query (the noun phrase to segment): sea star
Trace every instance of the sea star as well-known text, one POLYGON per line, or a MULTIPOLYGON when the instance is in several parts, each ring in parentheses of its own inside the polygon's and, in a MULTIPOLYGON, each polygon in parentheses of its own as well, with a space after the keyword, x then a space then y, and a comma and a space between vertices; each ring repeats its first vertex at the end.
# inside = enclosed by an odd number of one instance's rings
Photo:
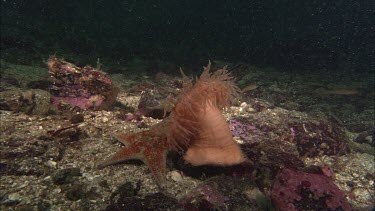
POLYGON ((166 139, 165 133, 162 133, 162 130, 166 127, 163 127, 164 122, 160 122, 162 123, 157 124, 150 129, 146 131, 142 131, 138 133, 130 134, 117 134, 113 136, 125 145, 122 149, 106 160, 97 164, 97 168, 101 168, 110 165, 118 163, 129 160, 140 160, 148 166, 150 170, 153 175, 154 179, 158 186, 161 190, 165 190, 166 178, 165 180, 166 170, 166 159, 167 153, 171 148, 166 139))

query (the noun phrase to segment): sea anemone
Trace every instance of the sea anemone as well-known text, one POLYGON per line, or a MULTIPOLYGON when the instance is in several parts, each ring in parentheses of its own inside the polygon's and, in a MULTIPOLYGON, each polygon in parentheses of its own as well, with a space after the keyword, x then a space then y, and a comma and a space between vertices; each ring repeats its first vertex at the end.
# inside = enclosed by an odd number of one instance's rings
POLYGON ((204 165, 208 164, 217 165, 230 165, 237 164, 244 161, 244 157, 239 147, 232 137, 229 126, 222 114, 221 109, 228 107, 238 94, 238 90, 233 81, 233 77, 229 74, 225 68, 218 70, 211 74, 209 71, 212 63, 209 63, 195 84, 183 74, 183 91, 173 109, 170 116, 168 125, 167 140, 175 149, 187 147, 187 151, 184 157, 185 160, 193 165, 204 165))

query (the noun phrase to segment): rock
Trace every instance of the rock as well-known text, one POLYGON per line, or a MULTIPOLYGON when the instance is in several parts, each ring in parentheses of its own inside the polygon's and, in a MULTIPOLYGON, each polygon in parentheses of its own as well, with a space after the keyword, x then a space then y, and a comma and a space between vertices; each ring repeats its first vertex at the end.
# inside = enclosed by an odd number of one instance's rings
POLYGON ((248 200, 252 201, 255 205, 255 202, 261 209, 258 210, 275 210, 273 207, 272 203, 268 199, 258 188, 251 188, 247 190, 244 193, 248 200))
POLYGON ((45 201, 40 201, 37 205, 37 209, 40 211, 46 211, 51 210, 51 204, 49 202, 45 201))
POLYGON ((103 123, 106 123, 110 120, 106 117, 103 117, 102 120, 103 123))
POLYGON ((348 143, 349 139, 343 127, 335 122, 329 120, 323 115, 308 115, 304 113, 296 111, 290 111, 279 108, 272 109, 268 108, 262 112, 251 114, 245 117, 235 117, 230 120, 230 126, 233 135, 240 138, 244 146, 247 146, 261 143, 268 140, 272 140, 277 145, 281 142, 287 142, 296 147, 300 156, 316 157, 323 155, 341 155, 349 151, 348 143))
POLYGON ((106 73, 102 72, 99 68, 95 68, 88 66, 82 68, 78 67, 71 63, 64 61, 53 56, 51 56, 47 61, 51 85, 50 89, 53 96, 52 101, 54 107, 58 109, 61 108, 61 104, 68 104, 79 107, 81 109, 92 109, 99 110, 104 109, 108 110, 113 108, 119 89, 113 86, 112 81, 106 73))
POLYGON ((8 200, 13 201, 19 201, 20 199, 20 194, 18 193, 12 193, 8 195, 8 200))
POLYGON ((55 161, 49 160, 46 162, 46 166, 47 166, 54 169, 56 168, 57 164, 55 161))
POLYGON ((179 182, 183 180, 182 175, 177 171, 173 171, 169 174, 171 175, 171 179, 176 182, 179 182))
POLYGON ((6 91, 0 92, 0 108, 1 110, 16 111, 21 105, 20 99, 22 95, 22 91, 20 90, 10 90, 6 91))
POLYGON ((52 185, 52 181, 53 183, 52 178, 51 176, 47 176, 48 177, 44 177, 42 180, 42 184, 49 186, 52 185))
POLYGON ((84 122, 84 116, 81 114, 77 114, 73 115, 70 119, 71 124, 76 124, 84 122))
POLYGON ((227 201, 229 201, 229 198, 224 196, 223 194, 219 192, 215 186, 211 184, 201 184, 196 188, 188 193, 185 197, 178 202, 184 206, 185 210, 205 209, 203 210, 220 209, 218 210, 224 209, 227 205, 227 201))
POLYGON ((321 174, 306 173, 306 172, 289 169, 284 169, 278 176, 273 186, 271 193, 271 197, 274 204, 279 210, 353 210, 351 206, 346 199, 345 193, 338 188, 331 179, 321 174))
POLYGON ((166 98, 166 95, 164 95, 157 90, 153 90, 147 89, 142 93, 138 107, 139 111, 145 115, 145 116, 150 117, 157 119, 162 119, 164 116, 164 109, 160 102, 161 100, 166 98))
POLYGON ((260 210, 256 202, 248 200, 244 192, 250 188, 254 186, 252 180, 248 179, 232 177, 224 176, 217 176, 209 179, 200 184, 195 188, 190 191, 178 201, 185 210, 260 210))
POLYGON ((105 188, 105 189, 109 189, 110 187, 107 180, 100 180, 98 183, 99 186, 105 188))
POLYGON ((67 191, 66 196, 68 200, 75 201, 80 200, 78 199, 83 199, 85 196, 85 192, 83 190, 83 185, 81 184, 76 184, 74 185, 67 191))
POLYGON ((138 189, 135 187, 134 187, 132 183, 128 182, 124 184, 123 184, 118 187, 117 192, 116 190, 112 196, 113 198, 115 195, 119 195, 120 198, 128 197, 132 197, 136 195, 137 195, 138 189))
POLYGON ((58 170, 52 177, 52 181, 53 179, 54 184, 60 185, 62 184, 71 183, 74 181, 74 177, 77 176, 81 176, 81 173, 79 168, 66 168, 68 169, 64 169, 58 170))
POLYGON ((47 115, 50 109, 50 106, 51 96, 49 92, 39 89, 34 89, 29 91, 35 92, 34 93, 34 101, 35 105, 32 111, 31 110, 31 114, 36 115, 47 115))
POLYGON ((50 107, 50 103, 51 95, 46 91, 38 89, 31 89, 26 91, 16 90, 11 90, 0 92, 0 109, 19 112, 23 112, 27 114, 38 115, 45 115, 49 113, 50 107))
POLYGON ((8 195, 5 193, 1 192, 0 194, 1 198, 1 204, 7 206, 13 206, 19 204, 21 202, 20 195, 20 194, 16 192, 14 193, 12 193, 8 195))

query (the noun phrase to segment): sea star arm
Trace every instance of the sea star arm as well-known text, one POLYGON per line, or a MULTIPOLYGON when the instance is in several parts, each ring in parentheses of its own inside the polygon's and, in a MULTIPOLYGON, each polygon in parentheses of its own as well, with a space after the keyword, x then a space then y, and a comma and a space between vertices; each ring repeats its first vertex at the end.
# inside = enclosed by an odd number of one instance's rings
POLYGON ((143 157, 141 153, 141 148, 137 145, 132 144, 124 147, 113 155, 108 159, 104 161, 97 163, 96 166, 98 168, 102 168, 106 166, 116 164, 124 161, 131 160, 143 160, 143 157))
POLYGON ((166 176, 165 178, 166 172, 166 159, 168 150, 167 148, 162 146, 160 147, 155 147, 152 143, 150 147, 148 147, 144 148, 142 153, 144 156, 144 162, 149 168, 153 175, 154 179, 161 190, 165 190, 166 186, 166 176))
POLYGON ((103 162, 99 162, 95 167, 100 168, 110 165, 122 162, 128 160, 140 160, 144 162, 149 168, 158 186, 161 190, 165 190, 166 178, 165 179, 166 171, 166 158, 168 150, 168 146, 167 141, 159 137, 152 136, 151 137, 147 130, 137 134, 126 135, 128 134, 119 134, 115 136, 118 140, 126 145, 126 146, 116 153, 111 157, 103 162))
POLYGON ((126 146, 130 145, 137 141, 137 139, 136 139, 138 134, 129 134, 124 133, 120 134, 114 134, 113 136, 116 140, 120 142, 126 146))

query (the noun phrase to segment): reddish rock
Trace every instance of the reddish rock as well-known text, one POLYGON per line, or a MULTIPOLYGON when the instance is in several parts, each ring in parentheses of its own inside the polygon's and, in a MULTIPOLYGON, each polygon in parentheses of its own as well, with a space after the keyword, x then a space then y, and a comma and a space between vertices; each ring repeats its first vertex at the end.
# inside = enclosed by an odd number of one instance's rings
POLYGON ((50 86, 50 90, 53 96, 52 102, 55 108, 60 108, 60 104, 67 104, 78 107, 82 109, 93 109, 97 110, 104 109, 108 110, 113 108, 118 92, 117 88, 113 86, 112 81, 106 73, 102 72, 99 68, 95 68, 88 66, 82 68, 75 66, 75 65, 52 56, 47 61, 51 85, 50 86))
POLYGON ((337 187, 331 179, 324 175, 320 174, 307 173, 302 171, 288 169, 284 169, 277 177, 271 192, 271 199, 277 209, 282 211, 285 210, 289 211, 296 210, 343 210, 347 211, 353 209, 347 200, 344 192, 337 187))

